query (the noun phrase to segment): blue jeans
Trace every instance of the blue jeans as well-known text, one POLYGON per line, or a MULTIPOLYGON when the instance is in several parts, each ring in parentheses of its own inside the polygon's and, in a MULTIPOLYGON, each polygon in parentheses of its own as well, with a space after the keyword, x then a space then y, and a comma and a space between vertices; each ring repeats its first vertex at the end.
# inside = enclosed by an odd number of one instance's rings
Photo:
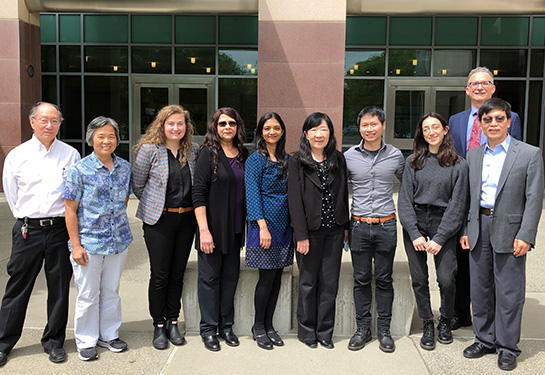
MULTIPOLYGON (((438 254, 434 255, 434 259, 441 300, 440 314, 446 318, 451 319, 454 314, 454 306, 456 286, 455 280, 457 271, 456 246, 456 236, 453 236, 445 242, 438 254)), ((409 265, 412 282, 412 286, 415 296, 419 317, 423 320, 429 320, 433 319, 433 315, 430 300, 428 267, 427 263, 428 253, 424 251, 415 251, 412 241, 407 232, 404 230, 404 243, 409 265)), ((415 210, 417 218, 418 228, 423 237, 427 239, 432 239, 436 233, 444 213, 444 209, 436 206, 415 206, 415 210)))
POLYGON ((394 294, 392 274, 394 257, 397 241, 397 233, 396 220, 390 220, 382 224, 370 224, 352 220, 350 234, 350 244, 353 268, 354 282, 353 294, 356 312, 356 321, 358 329, 371 329, 371 315, 373 262, 374 258, 375 290, 375 295, 377 307, 377 325, 379 331, 390 328, 394 294))

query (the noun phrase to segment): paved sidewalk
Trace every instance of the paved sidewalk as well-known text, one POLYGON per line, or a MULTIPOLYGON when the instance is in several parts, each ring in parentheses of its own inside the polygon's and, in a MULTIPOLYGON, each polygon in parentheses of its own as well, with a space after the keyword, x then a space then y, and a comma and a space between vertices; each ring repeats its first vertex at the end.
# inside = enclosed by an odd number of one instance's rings
MULTIPOLYGON (((61 364, 52 364, 40 345, 40 339, 45 322, 47 292, 43 272, 38 278, 27 314, 25 327, 22 338, 8 357, 8 362, 0 371, 5 374, 226 374, 356 374, 369 373, 392 374, 503 374, 496 366, 497 356, 489 355, 472 361, 462 357, 462 350, 473 341, 472 330, 467 328, 455 331, 455 341, 449 345, 437 344, 436 350, 429 352, 420 349, 421 324, 415 316, 410 336, 396 338, 396 352, 391 354, 380 352, 376 338, 360 351, 352 352, 346 349, 349 337, 334 336, 335 349, 328 350, 321 347, 311 350, 299 342, 294 335, 282 334, 287 344, 271 351, 260 350, 252 340, 249 332, 240 332, 235 329, 241 340, 240 347, 232 348, 223 344, 220 352, 214 353, 206 350, 197 334, 188 334, 186 345, 181 347, 170 346, 167 350, 159 351, 151 347, 152 325, 148 312, 147 295, 147 286, 149 275, 149 262, 142 236, 141 222, 134 217, 137 201, 133 196, 129 203, 129 216, 135 240, 129 249, 129 255, 121 283, 124 322, 121 329, 121 337, 129 344, 129 350, 118 354, 99 348, 99 361, 84 363, 78 359, 73 334, 73 308, 76 291, 72 286, 70 315, 65 347, 68 353, 68 360, 61 364)), ((518 361, 518 367, 512 374, 542 374, 545 367, 545 267, 545 214, 538 234, 537 249, 529 253, 527 265, 527 295, 523 321, 521 348, 523 352, 518 361)), ((5 270, 11 249, 11 230, 14 220, 2 194, 0 194, 0 297, 3 293, 8 276, 5 270)), ((400 236, 395 261, 407 262, 400 236)), ((439 298, 436 283, 432 281, 434 311, 437 315, 439 298)), ((349 257, 345 255, 343 262, 350 262, 349 257)))

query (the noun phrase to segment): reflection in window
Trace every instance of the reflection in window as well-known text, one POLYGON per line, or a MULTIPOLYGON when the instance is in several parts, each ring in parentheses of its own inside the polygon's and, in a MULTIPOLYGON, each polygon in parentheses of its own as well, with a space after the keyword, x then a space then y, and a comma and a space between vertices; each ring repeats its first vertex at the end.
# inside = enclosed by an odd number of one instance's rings
POLYGON ((481 55, 480 64, 489 68, 495 76, 506 77, 525 77, 527 69, 527 50, 512 49, 506 50, 495 50, 481 49, 481 55))
POLYGON ((258 70, 257 64, 258 56, 257 50, 219 50, 219 74, 224 75, 250 75, 257 76, 258 70))
POLYGON ((82 139, 82 123, 81 100, 81 75, 75 76, 60 76, 60 105, 63 112, 64 121, 59 132, 62 139, 82 139))
POLYGON ((74 46, 61 45, 59 48, 59 68, 61 72, 81 72, 81 49, 80 45, 74 46))
POLYGON ((157 88, 149 87, 142 87, 140 90, 140 123, 141 125, 140 134, 144 134, 147 128, 155 118, 158 111, 164 106, 169 104, 169 95, 168 88, 161 87, 157 88))
POLYGON ((85 76, 85 123, 87 124, 98 116, 105 116, 113 118, 119 125, 120 137, 123 141, 129 139, 129 118, 128 111, 129 107, 128 84, 128 77, 124 76, 85 76))
POLYGON ((411 49, 409 50, 390 50, 388 68, 388 76, 430 76, 430 50, 411 49))
POLYGON ((132 73, 144 73, 167 74, 171 73, 171 47, 132 47, 131 51, 132 63, 132 73))
POLYGON ((445 76, 466 77, 476 64, 476 50, 434 50, 434 64, 433 75, 437 77, 445 76))
POLYGON ((398 90, 395 94, 395 105, 394 128, 394 138, 412 139, 414 135, 419 119, 424 113, 425 95, 425 91, 413 90, 398 90))
POLYGON ((109 73, 126 73, 128 70, 128 56, 127 47, 117 46, 87 46, 85 50, 84 66, 86 72, 109 73))
POLYGON ((176 48, 175 56, 176 58, 176 74, 215 74, 215 48, 189 48, 176 48))
POLYGON ((542 90, 543 82, 539 81, 531 81, 529 87, 528 110, 528 117, 526 138, 525 141, 535 146, 539 147, 540 139, 540 132, 541 112, 543 103, 542 90))
POLYGON ((436 99, 435 112, 441 114, 445 119, 449 119, 453 115, 466 109, 465 102, 466 98, 466 94, 464 91, 436 90, 436 99))
POLYGON ((361 51, 345 51, 345 76, 384 76, 385 66, 385 50, 367 50, 361 51))
POLYGON ((384 99, 384 80, 345 79, 344 88, 343 128, 342 139, 342 145, 351 146, 360 142, 361 138, 359 131, 359 124, 357 124, 357 117, 359 113, 364 107, 373 105, 382 108, 384 99))
POLYGON ((207 100, 208 90, 205 88, 194 88, 188 87, 188 88, 179 88, 179 100, 181 105, 190 112, 191 119, 195 127, 195 135, 205 135, 206 133, 208 119, 207 106, 207 100))
POLYGON ((248 143, 252 142, 257 121, 256 117, 257 111, 257 79, 230 79, 224 78, 219 80, 219 107, 231 107, 237 110, 241 116, 245 124, 245 128, 247 136, 247 141, 248 143))

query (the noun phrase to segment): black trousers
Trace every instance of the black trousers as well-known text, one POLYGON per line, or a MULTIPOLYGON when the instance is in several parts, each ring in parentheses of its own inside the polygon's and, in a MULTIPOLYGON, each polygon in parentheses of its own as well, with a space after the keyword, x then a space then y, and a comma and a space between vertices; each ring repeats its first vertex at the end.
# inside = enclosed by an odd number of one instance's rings
POLYGON ((181 308, 181 299, 184 276, 195 233, 196 223, 194 212, 190 211, 182 214, 165 212, 154 226, 143 223, 144 237, 150 260, 150 266, 151 272, 148 293, 150 314, 155 324, 161 324, 168 320, 173 321, 178 319, 181 308))
POLYGON ((37 277, 45 261, 45 271, 48 292, 47 307, 47 314, 48 322, 44 330, 41 342, 43 347, 48 350, 59 348, 64 345, 68 313, 70 280, 72 276, 72 269, 69 257, 68 242, 69 237, 64 222, 52 226, 42 227, 29 225, 27 239, 21 239, 21 232, 22 220, 17 220, 12 230, 12 252, 6 269, 10 277, 7 283, 0 311, 0 352, 9 353, 15 345, 21 336, 29 300, 37 277))
POLYGON ((283 271, 283 267, 279 269, 259 269, 259 279, 256 286, 254 297, 255 314, 254 327, 255 331, 263 330, 267 331, 273 329, 273 317, 277 302, 281 285, 281 280, 283 271))
POLYGON ((332 336, 335 322, 335 308, 344 236, 344 227, 336 226, 332 228, 325 228, 309 232, 309 251, 305 256, 297 252, 296 257, 299 270, 299 292, 297 312, 298 324, 298 339, 303 340, 310 340, 314 339, 325 340, 330 340, 332 336))
POLYGON ((456 293, 455 298, 454 315, 463 319, 471 319, 471 313, 470 308, 471 302, 470 279, 469 250, 463 250, 458 241, 456 249, 457 265, 458 268, 456 278, 456 293))
MULTIPOLYGON (((457 270, 456 249, 456 236, 453 236, 445 242, 438 254, 434 255, 434 260, 441 301, 440 314, 446 318, 451 319, 454 313, 454 304, 456 283, 455 280, 457 270)), ((424 251, 415 251, 410 235, 404 230, 404 243, 409 265, 412 282, 412 286, 416 301, 419 318, 423 320, 429 320, 433 319, 433 315, 430 298, 428 264, 427 266, 428 253, 424 251)), ((444 209, 438 207, 428 206, 417 206, 415 210, 417 217, 418 227, 423 237, 432 239, 436 233, 443 215, 444 209)))
MULTIPOLYGON (((200 327, 200 333, 202 337, 230 331, 234 322, 234 297, 238 281, 240 268, 240 252, 236 251, 232 253, 223 253, 216 251, 210 254, 206 254, 202 251, 198 251, 198 297, 201 316, 200 327)), ((239 249, 242 243, 242 234, 236 234, 236 249, 239 249)))

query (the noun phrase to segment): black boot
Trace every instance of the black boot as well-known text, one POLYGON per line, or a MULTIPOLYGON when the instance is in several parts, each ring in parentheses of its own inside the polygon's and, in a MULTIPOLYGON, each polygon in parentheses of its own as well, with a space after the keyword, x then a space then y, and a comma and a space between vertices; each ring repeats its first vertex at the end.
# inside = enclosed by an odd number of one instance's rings
POLYGON ((159 350, 167 349, 168 347, 168 340, 166 334, 166 330, 164 324, 157 324, 153 326, 155 326, 153 338, 153 347, 159 350))
POLYGON ((443 316, 441 316, 437 327, 438 333, 438 341, 443 344, 449 344, 453 342, 453 338, 451 330, 450 319, 448 319, 443 316))
POLYGON ((434 324, 433 320, 425 320, 423 323, 423 334, 420 343, 420 345, 423 349, 428 350, 434 350, 435 348, 435 333, 434 324))
POLYGON ((166 324, 166 332, 167 336, 172 344, 178 346, 183 345, 187 342, 186 341, 184 337, 179 331, 177 323, 177 321, 174 321, 168 320, 166 324))

